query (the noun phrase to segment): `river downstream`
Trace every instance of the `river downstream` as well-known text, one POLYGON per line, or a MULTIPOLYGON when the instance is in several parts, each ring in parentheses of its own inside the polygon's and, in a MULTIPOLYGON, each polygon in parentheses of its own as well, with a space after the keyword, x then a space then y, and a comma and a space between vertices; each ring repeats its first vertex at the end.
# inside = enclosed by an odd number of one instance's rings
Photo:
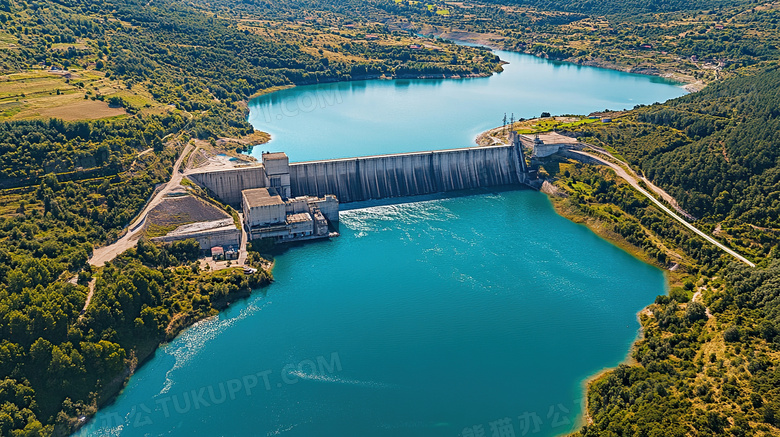
MULTIPOLYGON (((583 379, 623 360, 638 331, 636 313, 665 291, 662 271, 643 263, 588 230, 557 215, 545 195, 530 191, 482 190, 446 198, 431 196, 396 205, 371 206, 341 212, 340 238, 293 248, 276 258, 275 283, 208 321, 198 323, 159 351, 133 377, 115 403, 104 408, 80 435, 451 436, 488 435, 512 428, 515 435, 554 436, 573 430, 582 414, 583 379)), ((505 72, 490 78, 437 81, 370 81, 292 88, 253 100, 250 119, 257 129, 269 131, 275 139, 260 148, 286 151, 293 161, 471 146, 475 135, 499 124, 505 110, 521 117, 626 108, 679 96, 685 91, 661 79, 554 63, 515 53, 497 52, 508 64, 505 72)))

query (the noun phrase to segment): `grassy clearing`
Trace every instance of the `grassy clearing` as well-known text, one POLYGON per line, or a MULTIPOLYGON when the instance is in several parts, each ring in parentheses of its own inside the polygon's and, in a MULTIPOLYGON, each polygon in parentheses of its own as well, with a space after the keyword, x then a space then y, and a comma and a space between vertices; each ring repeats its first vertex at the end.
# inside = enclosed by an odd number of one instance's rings
POLYGON ((145 234, 150 238, 164 236, 178 227, 178 225, 159 225, 155 223, 151 223, 147 226, 145 234))
POLYGON ((144 88, 139 86, 129 91, 120 81, 107 79, 102 71, 92 70, 52 71, 39 69, 0 76, 0 121, 37 118, 59 118, 65 120, 79 120, 108 118, 125 116, 127 112, 122 108, 110 108, 107 103, 96 98, 100 96, 105 99, 112 97, 120 97, 132 107, 146 111, 155 111, 161 107, 144 88))
POLYGON ((278 91, 294 87, 294 85, 283 85, 281 86, 276 86, 264 89, 259 91, 251 96, 251 98, 253 98, 272 93, 278 91))
POLYGON ((609 152, 616 158, 624 162, 628 161, 616 150, 612 147, 605 143, 602 143, 602 147, 609 152))
POLYGON ((36 112, 42 117, 53 118, 57 118, 68 121, 117 117, 127 115, 127 112, 122 108, 112 108, 106 103, 101 101, 83 100, 73 102, 68 102, 60 106, 44 108, 36 112))
POLYGON ((575 127, 596 122, 599 120, 585 117, 546 117, 544 118, 538 118, 515 123, 514 128, 521 134, 531 134, 549 132, 555 130, 562 130, 571 129, 575 127))
POLYGON ((260 131, 254 131, 252 134, 246 135, 240 138, 240 140, 250 144, 257 145, 266 143, 270 140, 270 136, 268 133, 260 131))
POLYGON ((4 32, 0 32, 0 48, 12 48, 18 44, 18 39, 14 36, 8 33, 4 32))
POLYGON ((34 204, 29 201, 29 196, 25 194, 0 194, 0 217, 6 217, 13 216, 36 209, 36 210, 43 211, 43 205, 39 203, 34 204), (19 208, 23 205, 23 208, 19 208))

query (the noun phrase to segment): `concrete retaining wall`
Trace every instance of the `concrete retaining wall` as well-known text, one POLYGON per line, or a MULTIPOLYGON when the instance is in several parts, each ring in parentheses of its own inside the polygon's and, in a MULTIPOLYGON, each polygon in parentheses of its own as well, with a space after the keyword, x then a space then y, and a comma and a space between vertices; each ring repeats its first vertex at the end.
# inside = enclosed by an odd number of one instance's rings
POLYGON ((192 238, 196 240, 200 245, 201 250, 208 250, 216 246, 228 247, 232 246, 238 248, 240 245, 241 231, 234 227, 225 227, 217 229, 206 230, 189 234, 185 234, 157 237, 151 240, 169 243, 192 238))
POLYGON ((194 173, 189 175, 196 183, 207 188, 211 191, 223 202, 235 207, 240 207, 242 200, 242 191, 247 189, 268 187, 269 181, 264 167, 260 166, 225 170, 221 170, 199 173, 194 173))
POLYGON ((313 196, 335 195, 341 203, 425 194, 511 184, 522 182, 524 177, 520 167, 517 149, 512 146, 492 146, 401 154, 306 162, 289 164, 292 196, 308 195, 313 196))

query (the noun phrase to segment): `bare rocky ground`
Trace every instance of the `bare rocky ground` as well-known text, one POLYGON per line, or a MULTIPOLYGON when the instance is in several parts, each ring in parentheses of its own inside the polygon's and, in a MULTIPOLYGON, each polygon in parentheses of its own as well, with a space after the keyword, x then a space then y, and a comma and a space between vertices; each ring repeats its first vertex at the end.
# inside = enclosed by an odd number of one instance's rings
POLYGON ((156 229, 163 229, 174 228, 181 225, 198 222, 212 221, 232 218, 229 214, 212 204, 190 194, 186 194, 176 197, 169 197, 164 199, 148 213, 146 225, 148 231, 152 231, 156 229))

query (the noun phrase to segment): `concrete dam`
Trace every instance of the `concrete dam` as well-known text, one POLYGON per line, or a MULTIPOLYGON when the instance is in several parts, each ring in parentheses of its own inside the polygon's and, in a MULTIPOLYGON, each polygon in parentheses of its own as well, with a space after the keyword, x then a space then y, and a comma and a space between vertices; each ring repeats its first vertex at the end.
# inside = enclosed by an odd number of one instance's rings
POLYGON ((333 193, 341 203, 418 195, 512 184, 523 182, 524 171, 514 146, 495 146, 375 156, 296 163, 290 165, 290 176, 292 196, 307 195, 320 196, 333 193))
POLYGON ((290 197, 335 195, 340 203, 410 196, 523 183, 526 179, 525 161, 519 139, 511 145, 466 148, 303 162, 280 166, 266 159, 272 155, 277 162, 280 154, 264 154, 263 165, 201 172, 194 171, 189 175, 195 182, 207 188, 224 202, 237 207, 241 205, 241 194, 243 190, 258 188, 274 188, 290 197))

